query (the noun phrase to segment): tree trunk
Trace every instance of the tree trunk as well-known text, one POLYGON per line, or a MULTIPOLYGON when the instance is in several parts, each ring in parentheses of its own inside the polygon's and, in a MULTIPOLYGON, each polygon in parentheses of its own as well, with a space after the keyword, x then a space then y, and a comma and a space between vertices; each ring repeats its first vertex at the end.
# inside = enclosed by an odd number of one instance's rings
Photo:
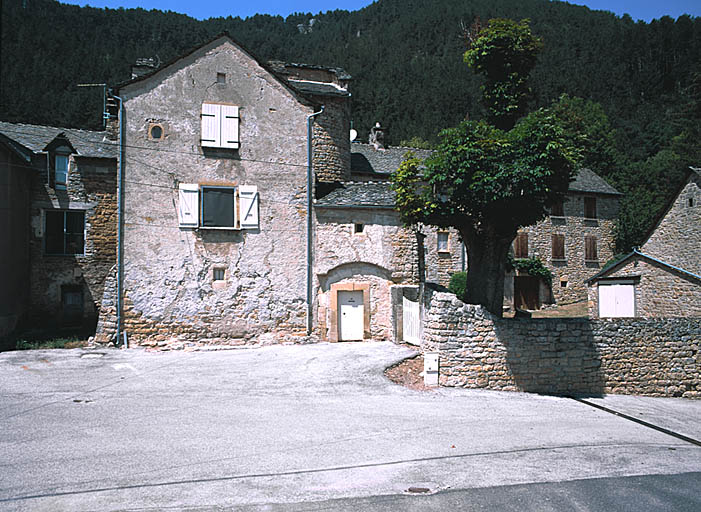
POLYGON ((489 227, 485 227, 481 232, 477 233, 467 229, 460 231, 466 245, 468 260, 466 295, 464 299, 467 303, 483 305, 486 309, 496 316, 501 317, 503 313, 504 282, 507 256, 510 246, 515 234, 504 235, 489 227))

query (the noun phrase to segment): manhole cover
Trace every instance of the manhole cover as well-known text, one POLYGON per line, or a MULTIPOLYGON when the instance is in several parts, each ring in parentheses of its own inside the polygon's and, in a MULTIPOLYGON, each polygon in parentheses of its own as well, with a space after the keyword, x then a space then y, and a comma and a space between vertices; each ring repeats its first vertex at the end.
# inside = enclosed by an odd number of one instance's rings
POLYGON ((94 358, 100 358, 104 356, 106 354, 102 353, 87 353, 81 355, 81 358, 87 358, 85 359, 94 358))

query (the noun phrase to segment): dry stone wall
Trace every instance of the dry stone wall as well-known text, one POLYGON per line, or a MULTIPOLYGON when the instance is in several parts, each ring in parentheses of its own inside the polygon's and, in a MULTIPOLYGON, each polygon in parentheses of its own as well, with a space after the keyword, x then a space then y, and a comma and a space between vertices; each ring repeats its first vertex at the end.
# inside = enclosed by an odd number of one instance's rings
POLYGON ((444 386, 561 394, 598 395, 608 393, 701 398, 701 319, 688 318, 594 320, 584 319, 501 319, 492 315, 480 306, 464 304, 452 294, 427 292, 422 350, 439 352, 439 383, 444 386))

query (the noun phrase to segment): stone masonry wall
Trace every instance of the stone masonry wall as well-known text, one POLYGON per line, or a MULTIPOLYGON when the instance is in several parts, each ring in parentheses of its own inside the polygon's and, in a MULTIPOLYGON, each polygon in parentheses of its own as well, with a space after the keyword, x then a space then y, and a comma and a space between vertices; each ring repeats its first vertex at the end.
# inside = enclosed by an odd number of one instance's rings
POLYGON ((701 319, 686 318, 597 320, 579 319, 499 319, 479 306, 464 304, 450 293, 435 293, 427 296, 422 350, 439 352, 439 383, 444 386, 561 394, 599 395, 605 393, 701 398, 701 319))
MULTIPOLYGON (((114 160, 77 158, 71 155, 66 190, 56 190, 48 186, 45 172, 36 174, 32 186, 30 252, 31 269, 30 280, 30 309, 28 313, 34 324, 50 326, 61 323, 62 299, 62 286, 79 286, 83 293, 84 322, 86 327, 94 325, 100 307, 106 277, 116 261, 116 237, 117 215, 116 188, 116 165, 114 160), (45 210, 64 210, 85 210, 85 235, 84 254, 72 255, 45 255, 44 242, 45 210)), ((45 168, 45 164, 37 163, 37 168, 45 168)))
POLYGON ((646 242, 640 250, 644 253, 672 265, 701 276, 701 174, 695 172, 680 193, 667 213, 646 242))
POLYGON ((341 181, 350 179, 350 140, 349 136, 350 126, 350 113, 349 100, 345 98, 335 98, 325 97, 321 101, 324 105, 324 112, 315 118, 313 129, 313 168, 318 182, 330 182, 341 181))
MULTIPOLYGON (((673 317, 677 316, 692 317, 701 317, 701 281, 684 274, 638 256, 634 256, 631 261, 607 276, 609 278, 630 278, 634 283, 635 317, 673 317)), ((589 289, 589 318, 597 318, 599 314, 599 282, 595 282, 589 289)))
MULTIPOLYGON (((453 228, 438 228, 431 226, 423 226, 422 230, 425 234, 424 245, 426 264, 426 282, 433 283, 447 287, 453 274, 462 270, 462 244, 459 232, 453 228), (438 250, 438 232, 448 232, 448 250, 438 250)), ((466 268, 467 262, 464 263, 466 268)))
POLYGON ((539 257, 553 273, 552 289, 557 304, 566 304, 587 300, 587 287, 585 281, 597 273, 615 254, 614 222, 618 212, 618 196, 597 195, 597 219, 584 219, 584 198, 591 195, 570 193, 564 204, 564 217, 549 217, 533 226, 526 227, 520 230, 529 234, 529 257, 539 257), (552 234, 561 234, 565 236, 565 260, 552 260, 552 234), (597 261, 585 261, 585 236, 595 236, 597 240, 597 261))

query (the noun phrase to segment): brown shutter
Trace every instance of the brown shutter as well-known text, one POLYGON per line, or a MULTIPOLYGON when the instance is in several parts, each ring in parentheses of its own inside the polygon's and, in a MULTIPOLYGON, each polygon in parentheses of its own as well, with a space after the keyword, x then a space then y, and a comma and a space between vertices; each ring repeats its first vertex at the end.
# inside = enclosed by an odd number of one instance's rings
POLYGON ((565 260, 565 235, 561 234, 552 234, 552 260, 565 260))
POLYGON ((559 201, 552 206, 550 214, 552 216, 560 217, 564 216, 564 208, 563 201, 559 201))
POLYGON ((597 241, 596 237, 592 236, 585 236, 585 261, 598 261, 597 248, 597 241))
POLYGON ((584 197, 584 214, 585 218, 590 219, 597 219, 596 197, 584 197))
POLYGON ((518 233, 514 243, 514 258, 527 258, 529 249, 528 248, 528 233, 518 233))

